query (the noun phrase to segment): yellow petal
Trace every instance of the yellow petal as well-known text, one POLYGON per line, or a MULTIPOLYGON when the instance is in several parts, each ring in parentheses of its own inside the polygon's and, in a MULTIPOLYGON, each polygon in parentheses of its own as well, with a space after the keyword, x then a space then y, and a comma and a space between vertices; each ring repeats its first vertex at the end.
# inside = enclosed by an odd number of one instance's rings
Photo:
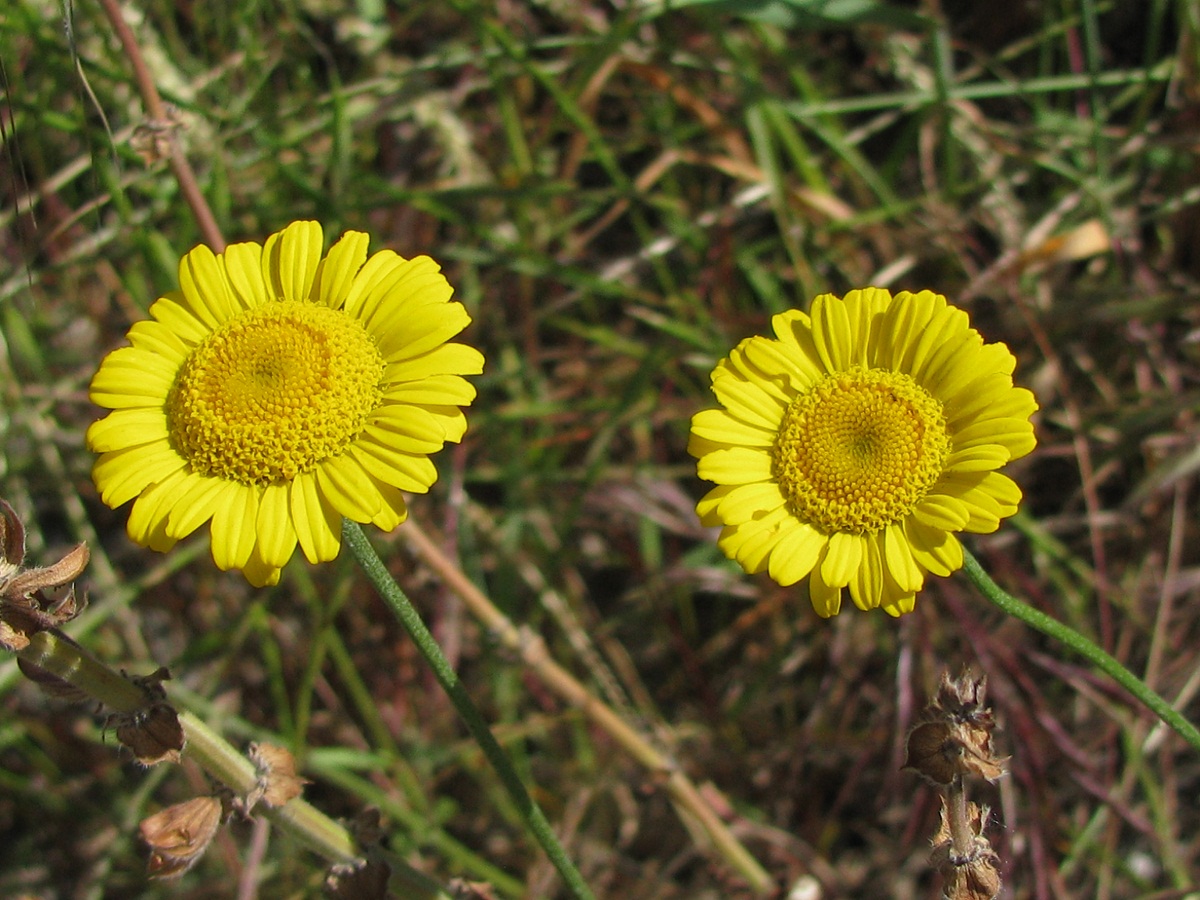
POLYGON ((723 409, 709 409, 698 413, 692 418, 691 433, 712 441, 726 444, 767 449, 773 446, 777 437, 777 430, 765 429, 739 420, 723 409))
POLYGON ((391 250, 385 249, 371 255, 353 277, 342 306, 343 310, 348 314, 361 319, 361 314, 364 303, 380 286, 394 281, 394 275, 407 261, 391 250))
POLYGON ((734 525, 743 523, 784 506, 785 500, 775 480, 734 486, 721 502, 717 511, 722 523, 734 525))
POLYGON ((813 570, 808 582, 810 601, 815 612, 823 618, 829 618, 838 614, 840 610, 842 591, 841 587, 827 584, 821 576, 822 565, 818 564, 813 570))
POLYGON ((884 289, 870 287, 848 292, 843 299, 847 314, 848 336, 848 347, 847 366, 868 366, 872 364, 871 352, 873 347, 872 336, 878 332, 878 321, 893 300, 890 292, 884 289))
POLYGON ((786 406, 770 395, 760 386, 735 375, 731 374, 720 378, 713 378, 712 389, 720 404, 728 410, 731 415, 755 427, 770 431, 777 431, 782 421, 786 406))
POLYGON ((323 498, 317 487, 315 474, 310 472, 298 476, 289 485, 289 496, 291 517, 301 549, 308 561, 314 563, 333 560, 339 553, 342 517, 332 505, 323 498))
POLYGON ((149 309, 149 314, 187 345, 193 347, 210 334, 213 329, 187 307, 182 293, 177 291, 168 294, 154 302, 149 309))
POLYGON ((784 527, 782 535, 770 555, 768 569, 769 576, 782 586, 787 586, 795 583, 811 573, 822 551, 827 543, 827 538, 806 524, 795 522, 791 528, 784 527))
POLYGON ((184 299, 192 313, 212 330, 235 315, 238 308, 225 277, 224 269, 213 252, 207 245, 200 244, 182 258, 179 268, 179 283, 184 299))
POLYGON ((437 469, 427 455, 397 452, 380 442, 360 442, 348 448, 348 453, 363 471, 371 475, 373 479, 396 488, 416 493, 426 493, 437 478, 437 469))
POLYGON ((149 353, 166 361, 170 368, 176 369, 183 363, 191 349, 176 333, 162 323, 151 319, 134 322, 126 336, 134 348, 149 353))
MULTIPOLYGON (((808 335, 811 330, 811 317, 806 313, 796 308, 773 316, 771 321, 772 329, 778 339, 786 345, 793 348, 800 349, 811 342, 810 338, 799 338, 798 335, 808 335)), ((815 356, 804 353, 805 358, 815 358, 815 356)))
POLYGON ((948 457, 944 467, 945 471, 962 473, 995 470, 1009 461, 1009 454, 1006 448, 995 443, 987 443, 976 446, 957 449, 948 457))
POLYGON ((127 533, 134 542, 158 552, 165 552, 173 548, 176 542, 167 532, 168 519, 173 505, 177 499, 176 488, 178 479, 183 477, 177 473, 142 492, 131 508, 127 526, 127 533))
POLYGON ((905 534, 917 563, 926 570, 940 576, 946 576, 962 567, 963 561, 962 546, 954 535, 940 529, 930 528, 915 520, 910 520, 904 524, 905 534))
POLYGON ((697 469, 700 478, 720 484, 745 484, 772 479, 771 455, 762 451, 740 447, 735 447, 724 450, 718 450, 708 454, 698 460, 697 469))
POLYGON ((215 513, 218 506, 225 502, 228 495, 239 488, 234 484, 220 479, 188 472, 177 489, 178 501, 172 511, 168 524, 168 532, 174 539, 181 539, 190 534, 210 519, 215 513))
POLYGON ((263 490, 259 504, 256 526, 257 538, 255 554, 266 568, 282 568, 292 556, 297 543, 296 529, 292 526, 288 484, 283 482, 269 485, 263 490))
POLYGON ((919 383, 924 384, 929 383, 928 370, 940 363, 944 363, 946 358, 938 353, 946 348, 958 353, 963 340, 969 333, 969 318, 965 312, 953 307, 946 307, 938 312, 923 331, 918 334, 908 358, 906 371, 919 383))
POLYGON ((788 376, 782 373, 771 373, 765 372, 751 360, 747 352, 752 347, 767 340, 760 337, 752 337, 743 341, 729 353, 727 357, 719 362, 712 372, 711 379, 713 386, 717 385, 722 379, 730 378, 751 384, 761 391, 776 405, 785 409, 796 396, 797 392, 791 385, 788 376))
POLYGON ((467 406, 474 400, 477 394, 475 387, 458 375, 431 375, 418 380, 387 386, 384 391, 383 400, 411 404, 450 405, 467 406))
POLYGON ((866 537, 863 543, 863 557, 849 584, 849 588, 852 600, 858 608, 866 611, 879 607, 884 591, 884 571, 882 541, 882 535, 877 534, 866 537))
POLYGON ((744 341, 743 351, 747 359, 755 366, 769 376, 778 376, 784 378, 792 391, 798 393, 806 390, 822 377, 822 373, 814 358, 796 352, 794 348, 781 342, 762 338, 744 341))
POLYGON ((851 344, 851 327, 849 315, 844 300, 831 294, 824 294, 814 299, 812 306, 813 337, 816 350, 826 372, 842 372, 853 364, 854 354, 851 344))
POLYGON ((168 440, 167 420, 161 409, 142 407, 118 409, 93 424, 87 429, 87 445, 92 452, 101 453, 168 440))
POLYGON ((323 498, 344 516, 360 523, 370 522, 379 510, 381 500, 369 477, 360 465, 350 457, 344 455, 326 459, 316 468, 316 479, 317 487, 323 498))
POLYGON ((446 343, 423 354, 410 358, 398 360, 387 364, 382 380, 386 384, 402 382, 439 374, 468 375, 480 374, 484 367, 484 357, 478 350, 465 344, 453 343, 446 343))
POLYGON ((786 518, 786 512, 782 508, 765 514, 761 518, 736 526, 729 526, 723 530, 718 542, 726 555, 738 561, 748 573, 752 574, 763 570, 766 566, 769 553, 778 541, 779 528, 786 518))
POLYGON ((370 236, 362 232, 348 230, 332 247, 318 268, 313 291, 314 301, 335 309, 340 307, 348 294, 355 277, 366 261, 370 236))
POLYGON ((264 588, 278 583, 281 572, 280 568, 268 564, 259 556, 257 544, 241 569, 243 574, 251 585, 257 588, 264 588))
POLYGON ((711 490, 697 503, 696 510, 701 523, 705 527, 714 527, 724 524, 722 519, 716 514, 721 502, 731 491, 735 490, 737 486, 719 485, 711 490))
POLYGON ((829 537, 829 545, 821 565, 821 578, 827 585, 839 587, 849 584, 861 562, 866 538, 860 535, 841 532, 837 532, 829 537))
POLYGON ((940 493, 930 493, 918 503, 913 512, 913 516, 928 527, 937 528, 947 531, 957 531, 962 529, 970 519, 970 512, 962 502, 955 497, 940 493))
POLYGON ((380 354, 390 363, 427 353, 460 333, 472 320, 460 303, 427 303, 422 305, 388 306, 366 326, 377 340, 380 354))
POLYGON ((397 452, 411 455, 435 453, 442 449, 447 439, 441 419, 427 414, 420 419, 410 416, 391 418, 373 417, 359 435, 358 442, 376 444, 397 452))
POLYGON ((938 296, 928 292, 913 294, 909 292, 899 292, 882 316, 877 332, 879 344, 871 353, 875 363, 879 367, 896 371, 908 371, 908 365, 917 335, 922 334, 939 307, 938 296))
POLYGON ((89 396, 93 403, 111 409, 145 406, 162 406, 165 402, 179 368, 169 360, 135 347, 125 347, 113 351, 104 358, 90 385, 89 396))
POLYGON ((898 617, 912 612, 915 607, 915 592, 903 593, 888 595, 881 604, 881 608, 889 615, 893 617, 898 617))
POLYGON ((211 528, 211 550, 214 561, 221 570, 242 569, 248 560, 256 542, 256 527, 260 489, 252 486, 235 485, 224 492, 214 511, 211 528))
POLYGON ((103 502, 111 508, 116 508, 136 496, 148 487, 183 469, 187 463, 166 442, 151 444, 102 453, 93 467, 93 478, 103 502))
POLYGON ((884 563, 888 572, 902 591, 915 592, 921 588, 924 580, 922 571, 913 556, 911 547, 905 538, 902 524, 892 524, 884 528, 884 563))
POLYGON ((225 273, 233 292, 238 298, 242 307, 246 309, 253 308, 275 298, 264 279, 262 261, 263 247, 254 241, 228 245, 223 254, 225 273))
POLYGON ((382 318, 405 317, 412 311, 421 307, 445 308, 462 305, 449 303, 453 293, 453 289, 440 271, 440 266, 427 256, 420 256, 392 268, 385 277, 377 281, 363 300, 357 315, 373 332, 383 327, 382 318))
POLYGON ((406 504, 402 491, 388 484, 376 482, 376 486, 380 494, 382 503, 379 511, 371 521, 374 526, 386 532, 392 531, 407 518, 408 513, 406 504))
POLYGON ((277 275, 281 291, 280 298, 299 301, 309 299, 317 269, 321 259, 324 238, 320 224, 312 220, 292 222, 283 232, 277 244, 278 259, 272 261, 273 274, 277 275))

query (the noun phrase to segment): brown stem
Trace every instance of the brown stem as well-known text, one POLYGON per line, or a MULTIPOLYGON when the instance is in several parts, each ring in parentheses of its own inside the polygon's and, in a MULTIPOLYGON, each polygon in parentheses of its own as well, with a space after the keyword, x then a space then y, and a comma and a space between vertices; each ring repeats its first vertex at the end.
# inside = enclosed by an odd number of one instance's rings
POLYGON ((951 838, 952 855, 950 860, 960 866, 962 861, 970 859, 974 851, 974 835, 970 825, 964 780, 961 775, 956 775, 949 786, 946 799, 948 821, 951 838))
MULTIPOLYGON (((117 0, 100 0, 101 5, 133 69, 134 77, 151 122, 165 123, 169 121, 169 115, 155 84, 133 32, 122 15, 117 0)), ((170 147, 169 164, 199 227, 204 240, 214 252, 220 253, 224 250, 226 243, 214 216, 199 186, 194 172, 179 143, 169 130, 166 136, 170 147)))

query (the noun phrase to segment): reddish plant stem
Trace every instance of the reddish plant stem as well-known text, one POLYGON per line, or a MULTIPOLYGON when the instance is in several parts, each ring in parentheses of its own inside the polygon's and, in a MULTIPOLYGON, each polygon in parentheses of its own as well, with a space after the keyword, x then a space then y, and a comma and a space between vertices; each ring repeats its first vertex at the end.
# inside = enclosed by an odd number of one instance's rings
MULTIPOLYGON (((99 0, 102 7, 132 67, 135 80, 151 122, 167 124, 170 120, 167 109, 158 91, 132 30, 122 15, 117 0, 99 0)), ((170 151, 168 162, 198 225, 205 243, 216 253, 224 251, 226 243, 213 213, 200 188, 193 170, 173 132, 168 127, 166 135, 170 151)))

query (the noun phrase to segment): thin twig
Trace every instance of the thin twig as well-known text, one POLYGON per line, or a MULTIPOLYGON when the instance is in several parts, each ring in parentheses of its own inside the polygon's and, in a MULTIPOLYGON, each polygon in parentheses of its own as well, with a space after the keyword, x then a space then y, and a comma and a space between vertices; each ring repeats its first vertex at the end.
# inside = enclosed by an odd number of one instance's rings
MULTIPOLYGON (((132 67, 135 80, 152 123, 167 123, 170 119, 168 111, 158 91, 133 32, 124 18, 116 0, 99 0, 101 5, 132 67)), ((170 149, 169 164, 197 223, 204 240, 216 254, 222 252, 226 246, 225 241, 214 215, 200 188, 194 172, 181 146, 169 129, 166 134, 170 149)))

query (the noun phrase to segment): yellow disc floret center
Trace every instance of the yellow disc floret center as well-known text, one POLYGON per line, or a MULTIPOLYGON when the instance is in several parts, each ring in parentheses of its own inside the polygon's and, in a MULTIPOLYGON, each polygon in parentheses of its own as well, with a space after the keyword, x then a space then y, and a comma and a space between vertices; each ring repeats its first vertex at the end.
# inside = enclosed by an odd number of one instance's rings
POLYGON ((181 368, 166 402, 170 438, 196 472, 249 485, 288 481, 316 467, 322 460, 338 455, 356 438, 381 399, 380 383, 384 364, 374 341, 359 322, 340 311, 306 302, 268 302, 227 321, 196 346, 181 368))
POLYGON ((784 415, 772 456, 775 476, 794 514, 825 532, 870 533, 906 517, 941 476, 951 447, 942 405, 908 375, 892 371, 856 368, 827 376, 791 403, 784 415))

